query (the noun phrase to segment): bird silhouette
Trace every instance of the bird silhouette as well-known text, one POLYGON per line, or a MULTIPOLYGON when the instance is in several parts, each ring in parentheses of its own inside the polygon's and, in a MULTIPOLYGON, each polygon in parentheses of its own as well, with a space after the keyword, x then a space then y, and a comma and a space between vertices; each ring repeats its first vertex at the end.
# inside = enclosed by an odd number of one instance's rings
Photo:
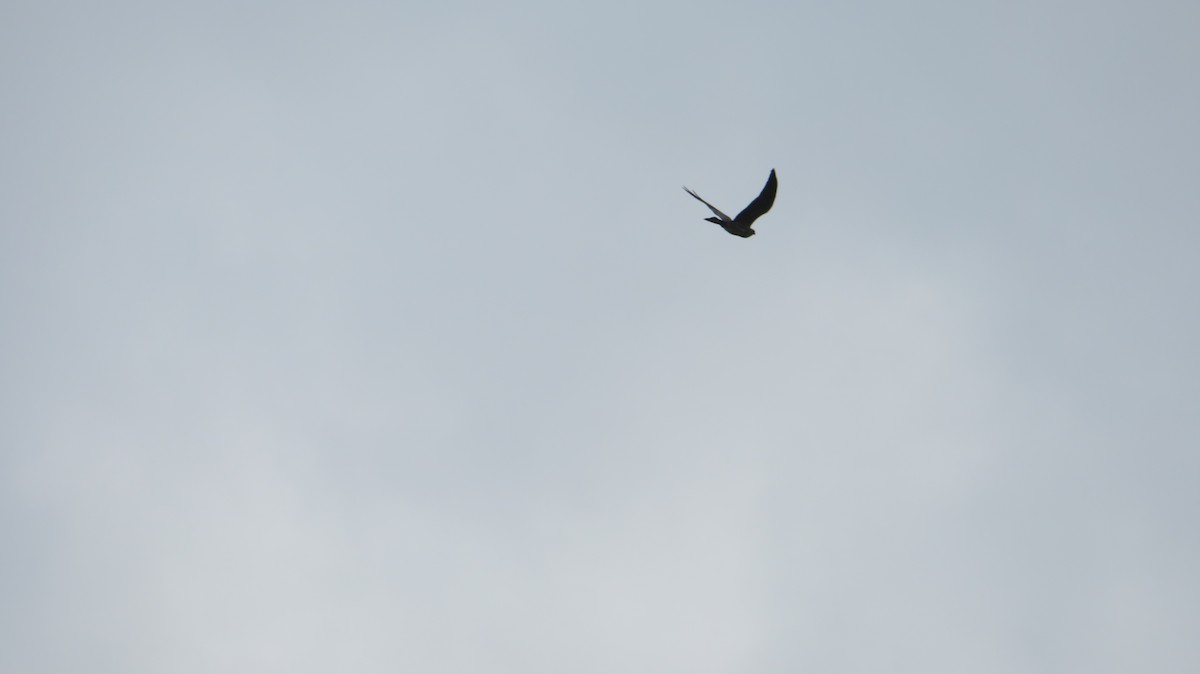
POLYGON ((753 222, 770 210, 775 199, 777 187, 776 171, 772 169, 769 177, 764 187, 758 196, 734 218, 729 217, 686 186, 684 188, 689 194, 706 205, 717 216, 704 219, 719 225, 729 233, 740 237, 747 238, 756 234, 751 226, 753 222))

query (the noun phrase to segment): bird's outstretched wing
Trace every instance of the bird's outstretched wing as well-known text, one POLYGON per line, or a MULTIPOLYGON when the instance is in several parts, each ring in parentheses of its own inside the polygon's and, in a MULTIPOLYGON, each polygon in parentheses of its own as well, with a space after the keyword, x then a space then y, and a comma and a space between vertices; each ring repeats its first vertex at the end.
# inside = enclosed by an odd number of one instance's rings
MULTIPOLYGON (((721 219, 724 221, 729 222, 733 220, 731 218, 706 201, 693 191, 685 186, 684 189, 692 196, 703 203, 721 219)), ((772 191, 772 200, 774 195, 772 191)))
POLYGON ((736 217, 735 221, 748 227, 757 219, 769 211, 775 199, 777 188, 777 180, 775 171, 773 168, 766 183, 760 194, 744 209, 736 217))

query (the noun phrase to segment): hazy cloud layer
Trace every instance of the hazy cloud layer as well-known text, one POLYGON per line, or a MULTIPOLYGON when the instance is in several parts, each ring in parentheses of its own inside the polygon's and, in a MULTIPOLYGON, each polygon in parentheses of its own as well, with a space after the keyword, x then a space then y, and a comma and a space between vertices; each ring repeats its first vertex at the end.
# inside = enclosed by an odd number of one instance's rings
POLYGON ((769 3, 447 4, 9 3, 0 13, 0 492, 0 670, 18 672, 932 672, 1193 672, 1200 664, 1198 391, 1200 196, 1200 96, 1194 75, 1200 12, 1185 3, 865 3, 832 7, 769 3), (748 241, 725 235, 680 184, 733 211, 753 198, 771 168, 779 170, 779 200, 748 241))

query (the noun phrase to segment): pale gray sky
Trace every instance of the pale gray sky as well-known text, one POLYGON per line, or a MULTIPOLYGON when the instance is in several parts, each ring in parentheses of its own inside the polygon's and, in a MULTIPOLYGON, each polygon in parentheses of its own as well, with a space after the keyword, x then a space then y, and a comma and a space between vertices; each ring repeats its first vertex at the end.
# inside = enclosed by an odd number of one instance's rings
POLYGON ((1200 270, 1199 7, 1187 2, 620 2, 585 7, 561 3, 16 2, 0 10, 0 671, 114 673, 310 672, 767 674, 779 672, 1182 673, 1200 670, 1200 408, 1200 270), (680 185, 735 213, 759 191, 771 167, 780 174, 777 204, 746 241, 724 234, 680 185))

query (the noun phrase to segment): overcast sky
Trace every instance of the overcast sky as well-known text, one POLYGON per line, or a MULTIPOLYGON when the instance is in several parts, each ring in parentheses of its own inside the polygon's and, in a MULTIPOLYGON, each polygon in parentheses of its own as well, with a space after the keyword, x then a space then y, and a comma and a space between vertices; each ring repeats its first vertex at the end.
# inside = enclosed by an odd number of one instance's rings
POLYGON ((173 673, 654 674, 1195 672, 1200 669, 1200 264, 1200 6, 1187 2, 426 2, 8 2, 0 5, 0 664, 2 672, 173 673), (756 196, 772 167, 779 172, 779 197, 750 240, 726 235, 681 185, 734 213, 756 196))

